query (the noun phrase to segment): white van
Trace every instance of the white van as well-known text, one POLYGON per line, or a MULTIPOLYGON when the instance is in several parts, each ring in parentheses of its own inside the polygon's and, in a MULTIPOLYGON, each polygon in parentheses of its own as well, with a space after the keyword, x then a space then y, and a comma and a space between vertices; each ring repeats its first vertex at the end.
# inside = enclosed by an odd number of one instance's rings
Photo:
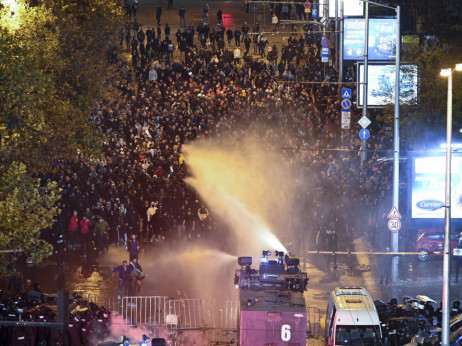
POLYGON ((333 346, 336 345, 363 345, 372 346, 381 344, 381 329, 379 317, 372 299, 370 295, 365 288, 358 288, 338 287, 330 293, 326 315, 325 325, 327 345, 333 346))

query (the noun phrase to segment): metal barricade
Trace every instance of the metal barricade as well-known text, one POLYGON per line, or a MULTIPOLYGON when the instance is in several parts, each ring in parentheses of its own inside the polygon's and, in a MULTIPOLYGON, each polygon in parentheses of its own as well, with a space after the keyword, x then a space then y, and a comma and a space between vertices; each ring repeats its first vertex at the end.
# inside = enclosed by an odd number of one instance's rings
POLYGON ((165 319, 166 313, 166 303, 170 298, 166 296, 135 296, 131 297, 123 297, 122 302, 121 313, 126 323, 124 324, 134 326, 139 324, 160 325, 165 325, 166 323, 165 319))
POLYGON ((318 338, 323 336, 322 333, 320 321, 322 316, 320 309, 316 307, 307 307, 307 333, 308 337, 314 338, 318 338))
POLYGON ((81 294, 82 298, 87 300, 97 305, 105 308, 110 311, 116 311, 120 313, 120 301, 115 297, 109 297, 96 295, 88 294, 81 294))
POLYGON ((237 329, 237 326, 240 309, 240 301, 224 301, 224 309, 220 309, 220 324, 219 328, 233 330, 237 329))
POLYGON ((171 300, 167 302, 167 313, 166 317, 167 321, 167 327, 178 329, 195 329, 212 327, 210 323, 211 319, 210 309, 206 308, 205 300, 196 299, 183 299, 179 300, 171 300))

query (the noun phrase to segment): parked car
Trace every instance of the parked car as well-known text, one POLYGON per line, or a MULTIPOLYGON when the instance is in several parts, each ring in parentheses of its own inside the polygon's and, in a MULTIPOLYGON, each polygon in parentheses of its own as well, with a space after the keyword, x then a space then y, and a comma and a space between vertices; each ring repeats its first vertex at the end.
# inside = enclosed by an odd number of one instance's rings
MULTIPOLYGON (((436 252, 443 251, 444 243, 444 229, 420 229, 417 234, 417 238, 414 245, 414 252, 436 252)), ((456 246, 458 241, 459 236, 456 232, 451 232, 451 250, 456 246)), ((421 261, 425 261, 429 259, 429 254, 423 253, 418 255, 418 257, 421 261)))

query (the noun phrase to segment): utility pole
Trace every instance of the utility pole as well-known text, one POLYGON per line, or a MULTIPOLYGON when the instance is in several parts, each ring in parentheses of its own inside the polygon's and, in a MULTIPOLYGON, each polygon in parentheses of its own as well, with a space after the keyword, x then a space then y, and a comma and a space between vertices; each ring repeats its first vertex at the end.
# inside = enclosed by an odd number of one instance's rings
MULTIPOLYGON (((369 32, 369 2, 365 0, 365 27, 364 50, 364 71, 363 94, 363 117, 367 118, 368 86, 368 54, 369 32)), ((361 161, 364 162, 367 158, 367 140, 364 139, 362 142, 362 152, 361 161)))
MULTIPOLYGON (((394 144, 393 167, 393 204, 399 211, 399 166, 400 148, 399 129, 400 125, 399 121, 400 115, 399 116, 400 104, 400 65, 401 49, 400 26, 400 6, 397 6, 396 11, 396 41, 395 60, 396 64, 395 79, 395 109, 394 132, 394 144)), ((392 263, 392 281, 396 282, 398 278, 398 272, 399 256, 394 256, 392 263)), ((399 252, 399 231, 392 232, 392 242, 391 247, 393 252, 399 252)))
POLYGON ((338 54, 339 67, 338 71, 339 75, 339 94, 342 89, 343 75, 343 52, 344 48, 343 44, 344 24, 344 0, 340 0, 340 30, 339 49, 337 50, 338 54))

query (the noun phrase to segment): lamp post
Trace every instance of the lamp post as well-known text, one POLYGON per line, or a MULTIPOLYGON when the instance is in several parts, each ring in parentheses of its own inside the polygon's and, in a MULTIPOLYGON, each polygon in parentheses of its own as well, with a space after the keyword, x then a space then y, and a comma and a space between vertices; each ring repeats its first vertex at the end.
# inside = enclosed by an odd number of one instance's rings
MULTIPOLYGON (((394 131, 393 171, 393 206, 399 209, 399 156, 400 151, 399 148, 400 144, 399 137, 399 125, 400 85, 400 66, 401 50, 400 17, 400 6, 392 7, 375 2, 366 0, 360 0, 366 2, 366 29, 368 26, 368 4, 370 3, 379 6, 396 10, 396 34, 395 75, 395 108, 394 131)), ((367 116, 367 80, 368 76, 367 71, 367 57, 364 60, 364 84, 363 111, 363 115, 367 116)), ((394 255, 391 270, 392 282, 396 281, 398 278, 398 265, 399 257, 395 256, 394 255)), ((392 232, 392 237, 391 244, 392 252, 398 252, 399 235, 398 232, 392 232)), ((362 144, 365 151, 367 148, 365 139, 362 144)), ((367 55, 367 51, 365 51, 365 58, 367 55)), ((365 44, 365 49, 368 48, 365 44)), ((365 155, 366 151, 363 152, 365 155)))
POLYGON ((450 297, 450 272, 451 250, 450 246, 451 240, 451 175, 452 133, 452 75, 454 71, 462 71, 462 64, 457 64, 454 68, 442 69, 440 75, 448 78, 447 107, 447 121, 446 160, 445 183, 445 203, 444 226, 444 239, 443 262, 443 283, 442 306, 442 336, 441 345, 446 346, 450 344, 449 331, 450 309, 450 305, 449 301, 450 297))
MULTIPOLYGON (((364 63, 364 73, 363 94, 363 117, 367 117, 368 90, 368 56, 369 34, 369 1, 365 1, 365 26, 364 49, 364 57, 363 55, 364 63)), ((362 152, 361 161, 364 162, 367 158, 367 140, 363 138, 362 143, 362 152)))

